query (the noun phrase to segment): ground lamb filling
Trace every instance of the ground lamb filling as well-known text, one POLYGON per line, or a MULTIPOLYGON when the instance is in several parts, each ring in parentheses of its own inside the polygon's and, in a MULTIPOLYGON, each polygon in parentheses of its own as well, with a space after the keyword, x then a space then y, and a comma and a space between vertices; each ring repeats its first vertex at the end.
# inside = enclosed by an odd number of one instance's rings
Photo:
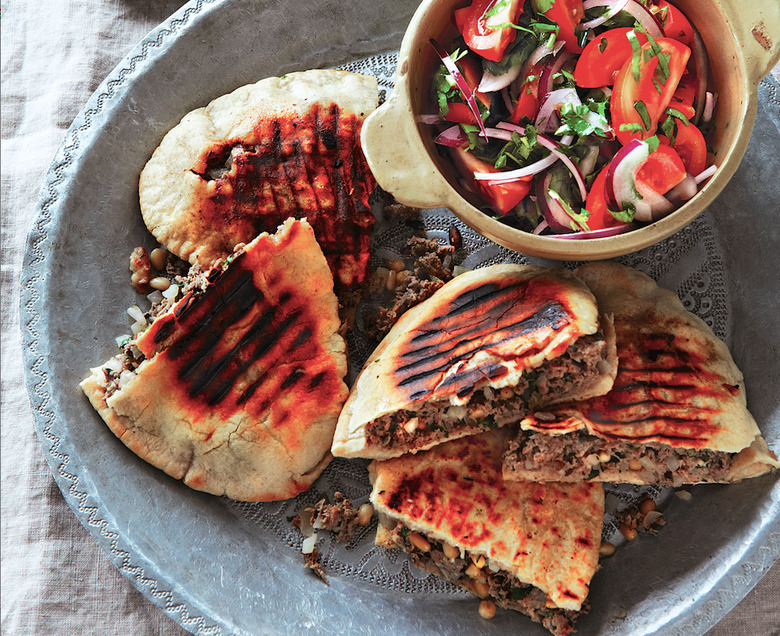
POLYGON ((564 477, 568 480, 586 480, 595 478, 604 470, 638 474, 646 481, 663 485, 679 486, 685 483, 725 481, 733 459, 733 454, 704 449, 678 448, 659 443, 635 444, 624 441, 612 441, 580 432, 556 436, 522 430, 508 445, 505 461, 505 470, 510 472, 539 471, 547 476, 564 477))
POLYGON ((490 598, 500 607, 521 612, 542 625, 557 636, 565 636, 575 630, 577 617, 588 610, 586 601, 581 611, 567 610, 556 607, 547 607, 548 597, 542 590, 530 584, 524 583, 509 573, 493 566, 486 557, 469 553, 431 538, 425 537, 398 523, 392 531, 392 542, 410 554, 415 565, 455 583, 483 598, 490 598))
POLYGON ((550 404, 591 382, 600 375, 599 364, 604 358, 606 342, 602 333, 580 337, 564 354, 525 374, 515 386, 497 389, 487 386, 475 389, 466 405, 454 406, 447 401, 437 401, 424 404, 417 410, 401 410, 379 417, 367 425, 366 432, 369 444, 390 448, 395 446, 410 447, 422 446, 431 441, 449 437, 451 432, 474 434, 517 421, 532 411, 550 404))

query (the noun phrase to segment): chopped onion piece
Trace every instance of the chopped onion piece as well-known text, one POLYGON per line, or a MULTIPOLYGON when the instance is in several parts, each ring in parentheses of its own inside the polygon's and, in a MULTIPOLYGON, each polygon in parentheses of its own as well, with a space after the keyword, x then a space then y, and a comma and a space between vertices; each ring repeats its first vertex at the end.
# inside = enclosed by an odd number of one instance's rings
POLYGON ((504 73, 500 75, 494 75, 485 69, 477 90, 484 93, 499 91, 511 84, 519 75, 523 65, 516 65, 511 67, 504 73))
POLYGON ((428 124, 436 124, 442 121, 441 117, 437 114, 422 114, 416 116, 415 120, 419 123, 428 124))
POLYGON ((174 300, 178 295, 180 289, 178 285, 172 283, 168 288, 162 292, 163 297, 169 300, 174 300))
POLYGON ((137 322, 146 322, 144 314, 137 305, 133 305, 127 309, 127 314, 137 322))
POLYGON ((302 554, 311 554, 314 550, 316 546, 317 540, 317 534, 315 533, 303 540, 301 550, 302 554))
POLYGON ((538 235, 542 232, 549 227, 549 226, 546 220, 542 220, 537 226, 534 230, 533 233, 538 235))
POLYGON ((445 67, 456 83, 464 99, 474 115, 480 127, 482 134, 487 138, 485 131, 484 125, 476 100, 472 91, 453 59, 449 56, 444 48, 435 40, 432 37, 429 41, 442 61, 445 67))
POLYGON ((531 53, 526 64, 529 68, 535 65, 545 57, 552 54, 553 50, 545 45, 541 45, 531 53))
POLYGON ((115 339, 118 347, 123 347, 123 344, 132 339, 132 335, 128 334, 125 334, 120 336, 115 339))
POLYGON ((610 6, 610 9, 602 16, 580 24, 579 28, 583 30, 592 29, 602 24, 613 17, 622 10, 624 9, 629 0, 620 0, 603 4, 599 4, 599 0, 586 0, 583 4, 584 9, 588 9, 594 6, 610 6))
POLYGON ((131 325, 131 330, 133 335, 137 335, 146 329, 147 325, 146 321, 141 322, 137 321, 131 325))
POLYGON ((147 295, 147 300, 153 304, 161 302, 163 298, 162 294, 160 290, 155 290, 147 295))
POLYGON ((120 373, 123 369, 123 364, 119 359, 115 358, 111 358, 102 365, 102 368, 110 371, 114 373, 120 373))
POLYGON ((697 185, 712 176, 717 170, 717 166, 713 164, 706 169, 698 175, 694 177, 694 180, 697 185))
POLYGON ((133 379, 134 375, 132 371, 128 370, 123 370, 120 375, 118 384, 119 388, 123 388, 133 379))

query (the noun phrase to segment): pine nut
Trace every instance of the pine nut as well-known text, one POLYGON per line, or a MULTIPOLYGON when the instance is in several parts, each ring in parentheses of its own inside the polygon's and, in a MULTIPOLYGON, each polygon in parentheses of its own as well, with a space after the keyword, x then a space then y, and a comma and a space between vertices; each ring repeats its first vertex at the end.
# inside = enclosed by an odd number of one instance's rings
POLYGON ((162 277, 155 277, 149 283, 152 288, 158 290, 163 291, 167 290, 170 286, 171 282, 168 278, 162 277))
POLYGON ((614 554, 616 549, 614 545, 608 542, 601 542, 599 549, 599 554, 602 556, 610 556, 614 554))
POLYGON ((633 471, 637 471, 641 470, 642 466, 640 461, 637 459, 632 459, 628 460, 628 465, 629 469, 633 471))
POLYGON ((491 619, 495 616, 496 612, 496 608, 495 603, 489 600, 484 600, 480 602, 479 609, 479 615, 483 618, 487 619, 491 619))
POLYGON ((484 418, 487 413, 485 409, 481 407, 477 407, 472 410, 469 414, 471 418, 476 420, 484 418))
POLYGON ((369 524, 374 514, 373 506, 369 503, 364 503, 359 507, 357 517, 358 525, 365 526, 369 524))
POLYGON ((465 569, 465 574, 470 578, 476 578, 482 574, 481 568, 472 563, 465 569))
POLYGON ((410 272, 407 270, 402 270, 397 272, 396 279, 396 286, 401 286, 407 283, 410 277, 410 272))
POLYGON ((387 268, 398 273, 406 268, 404 261, 400 259, 392 259, 387 261, 387 268))
POLYGON ((650 512, 655 511, 656 507, 655 502, 649 498, 642 501, 640 505, 639 510, 642 515, 646 515, 650 512))
POLYGON ((485 559, 484 555, 472 555, 471 557, 472 563, 474 563, 480 569, 484 567, 485 563, 485 559))
POLYGON ((429 552, 431 548, 430 543, 423 536, 416 532, 410 532, 408 535, 408 539, 413 546, 422 552, 429 552))
POLYGON ((460 549, 447 543, 443 543, 442 548, 445 555, 448 559, 453 560, 460 556, 460 549))
POLYGON ((164 271, 165 266, 167 254, 166 250, 159 248, 157 248, 151 251, 150 258, 151 264, 156 270, 160 271, 164 271))
POLYGON ((635 539, 637 537, 637 533, 636 529, 632 528, 625 524, 621 524, 619 528, 620 531, 626 539, 630 541, 635 539))
POLYGON ((514 390, 511 387, 507 386, 501 388, 499 393, 500 399, 507 400, 512 398, 514 394, 514 390))
POLYGON ((386 289, 389 291, 393 291, 395 288, 397 276, 397 271, 393 270, 390 270, 387 278, 386 285, 386 289))
POLYGON ((611 455, 610 454, 605 452, 601 452, 598 456, 600 462, 603 463, 607 463, 611 459, 611 455))

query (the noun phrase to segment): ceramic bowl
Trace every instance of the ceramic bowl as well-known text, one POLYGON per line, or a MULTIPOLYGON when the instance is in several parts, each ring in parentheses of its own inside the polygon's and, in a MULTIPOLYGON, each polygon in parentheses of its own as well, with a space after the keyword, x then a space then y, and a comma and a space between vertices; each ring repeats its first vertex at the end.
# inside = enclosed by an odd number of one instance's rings
POLYGON ((451 19, 453 10, 468 4, 468 0, 425 0, 418 8, 405 33, 399 56, 395 88, 390 98, 364 122, 361 136, 364 152, 380 186, 403 204, 422 208, 447 207, 466 224, 498 244, 529 255, 559 260, 592 260, 610 258, 642 249, 675 233, 701 214, 723 189, 736 170, 749 142, 758 103, 757 85, 780 59, 780 14, 776 0, 677 0, 677 4, 699 31, 708 53, 710 78, 707 90, 719 94, 715 122, 709 141, 715 152, 716 173, 692 199, 664 218, 624 234, 603 238, 572 240, 536 235, 510 227, 482 212, 474 205, 476 201, 458 185, 457 174, 449 159, 442 156, 434 145, 430 127, 417 121, 417 116, 437 112, 430 91, 432 77, 440 62, 428 40, 432 37, 447 47, 457 35, 451 19))

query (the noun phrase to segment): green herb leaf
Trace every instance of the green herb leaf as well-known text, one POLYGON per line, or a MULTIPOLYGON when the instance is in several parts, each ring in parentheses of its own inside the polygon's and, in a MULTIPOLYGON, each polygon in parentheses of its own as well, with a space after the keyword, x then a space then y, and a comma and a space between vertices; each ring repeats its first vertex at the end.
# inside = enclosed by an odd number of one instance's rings
POLYGON ((690 121, 683 113, 676 109, 670 107, 666 109, 665 113, 669 114, 672 117, 680 120, 686 126, 690 126, 690 121))
POLYGON ((635 216, 636 210, 635 206, 631 203, 628 202, 623 204, 622 210, 616 211, 609 209, 610 214, 615 218, 620 221, 628 223, 633 221, 635 216))
POLYGON ((532 0, 532 6, 535 12, 539 14, 543 14, 547 12, 552 9, 554 4, 555 4, 555 0, 532 0))
POLYGON ((658 148, 660 144, 660 141, 656 135, 654 135, 645 140, 645 142, 649 148, 649 153, 655 152, 658 148))
POLYGON ((602 37, 600 40, 598 48, 599 52, 603 54, 607 46, 608 42, 606 38, 602 37))
POLYGON ((641 54, 642 52, 640 43, 634 30, 627 32, 627 38, 628 38, 632 48, 632 74, 636 82, 638 83, 640 79, 640 70, 641 54))
POLYGON ((651 119, 647 108, 643 101, 639 100, 634 102, 634 108, 641 118, 644 129, 645 130, 649 131, 651 126, 651 119))
POLYGON ((619 128, 620 131, 639 132, 643 131, 641 124, 635 123, 628 123, 624 124, 621 124, 619 128))

